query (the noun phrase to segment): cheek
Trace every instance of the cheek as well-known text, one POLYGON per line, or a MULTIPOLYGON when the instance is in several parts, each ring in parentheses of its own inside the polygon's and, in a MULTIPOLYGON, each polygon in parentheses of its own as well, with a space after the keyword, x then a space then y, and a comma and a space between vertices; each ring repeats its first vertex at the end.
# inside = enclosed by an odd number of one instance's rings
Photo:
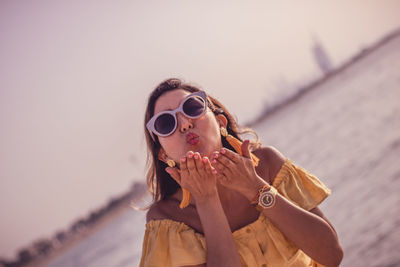
POLYGON ((205 132, 206 144, 207 149, 218 149, 221 145, 221 137, 219 124, 215 121, 211 121, 211 120, 206 124, 208 125, 204 125, 206 130, 205 132))
POLYGON ((214 120, 209 120, 207 126, 205 128, 209 130, 207 131, 210 137, 214 138, 214 139, 220 135, 220 128, 218 123, 214 120))
POLYGON ((172 149, 169 149, 174 146, 174 141, 172 137, 171 136, 169 137, 159 137, 159 140, 161 145, 164 149, 165 150, 168 152, 172 149))
POLYGON ((181 145, 182 140, 178 137, 174 136, 174 133, 173 135, 166 137, 159 137, 159 140, 162 147, 166 152, 168 156, 172 157, 174 159, 180 158, 181 154, 182 154, 180 150, 181 148, 182 150, 182 143, 181 145))
POLYGON ((214 133, 218 130, 219 132, 219 125, 214 115, 210 110, 205 116, 200 119, 198 119, 198 123, 201 128, 204 129, 208 129, 208 131, 214 133))

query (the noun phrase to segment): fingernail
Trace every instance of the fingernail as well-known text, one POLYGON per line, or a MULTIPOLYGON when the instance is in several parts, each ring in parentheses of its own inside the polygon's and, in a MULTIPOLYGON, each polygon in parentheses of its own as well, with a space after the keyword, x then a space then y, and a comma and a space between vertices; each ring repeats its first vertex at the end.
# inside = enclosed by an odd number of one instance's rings
POLYGON ((165 171, 168 173, 170 173, 169 167, 165 168, 165 171))
POLYGON ((207 157, 204 157, 203 160, 204 163, 207 163, 208 159, 207 157))
POLYGON ((212 163, 216 163, 217 162, 216 159, 213 159, 212 163))
POLYGON ((183 156, 181 159, 181 162, 185 162, 186 160, 185 156, 184 158, 183 156))
POLYGON ((193 154, 189 154, 188 157, 188 158, 192 158, 193 156, 193 154))
POLYGON ((194 158, 197 159, 200 157, 196 154, 194 154, 194 158))
POLYGON ((213 174, 216 174, 217 172, 216 168, 215 170, 214 168, 212 171, 213 174))
POLYGON ((222 154, 225 154, 226 150, 223 148, 221 148, 220 151, 222 154))

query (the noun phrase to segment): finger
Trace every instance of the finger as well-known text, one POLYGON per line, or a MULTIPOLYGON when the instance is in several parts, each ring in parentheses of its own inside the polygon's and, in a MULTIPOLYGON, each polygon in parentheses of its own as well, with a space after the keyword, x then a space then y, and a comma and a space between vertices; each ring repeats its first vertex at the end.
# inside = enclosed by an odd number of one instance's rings
POLYGON ((228 179, 226 175, 222 173, 217 173, 216 178, 218 179, 216 180, 220 182, 219 183, 225 186, 228 184, 228 179))
POLYGON ((206 173, 203 162, 202 163, 202 158, 200 154, 201 153, 195 152, 193 157, 195 162, 196 168, 199 174, 201 175, 205 175, 206 173))
POLYGON ((249 140, 245 140, 242 145, 241 147, 242 151, 242 155, 245 157, 250 159, 251 158, 249 148, 250 141, 249 140))
POLYGON ((226 163, 230 160, 226 158, 225 159, 225 164, 224 161, 220 161, 223 157, 220 153, 216 152, 215 152, 212 157, 212 158, 211 162, 213 167, 218 167, 221 171, 224 168, 229 167, 228 163, 227 165, 226 163))
POLYGON ((194 157, 193 159, 194 153, 192 151, 188 151, 186 155, 187 155, 187 168, 190 175, 195 174, 197 171, 196 164, 195 166, 194 157))
POLYGON ((186 157, 182 157, 180 162, 180 166, 181 174, 182 175, 188 176, 189 174, 189 172, 187 166, 187 159, 186 157))
POLYGON ((221 148, 220 150, 220 154, 221 154, 231 160, 232 162, 237 163, 239 162, 241 156, 238 153, 234 152, 231 150, 225 148, 221 148))
POLYGON ((231 175, 232 172, 231 172, 229 167, 225 165, 221 162, 219 160, 220 156, 216 156, 212 161, 212 165, 217 171, 219 173, 227 175, 231 175))
POLYGON ((232 169, 222 164, 221 162, 217 161, 216 165, 215 163, 215 168, 216 168, 218 172, 226 176, 226 177, 230 177, 233 176, 233 172, 232 169))
POLYGON ((205 167, 206 172, 210 175, 215 175, 217 174, 217 170, 212 166, 210 161, 208 157, 203 157, 203 163, 205 167))
POLYGON ((165 169, 168 174, 170 174, 170 175, 180 186, 181 180, 180 173, 179 173, 177 168, 168 167, 165 169))
POLYGON ((215 159, 216 159, 220 156, 220 152, 216 151, 214 151, 211 156, 210 160, 211 164, 214 160, 215 159))
POLYGON ((216 158, 217 162, 218 162, 224 165, 226 168, 231 169, 235 168, 237 164, 234 162, 229 158, 224 155, 225 154, 220 153, 217 159, 216 158))

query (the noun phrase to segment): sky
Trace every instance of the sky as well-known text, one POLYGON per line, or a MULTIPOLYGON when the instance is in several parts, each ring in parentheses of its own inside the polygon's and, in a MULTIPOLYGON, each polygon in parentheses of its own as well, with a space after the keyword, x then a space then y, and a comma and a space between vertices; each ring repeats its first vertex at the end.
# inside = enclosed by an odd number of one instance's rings
POLYGON ((361 50, 369 46, 390 32, 400 27, 400 1, 387 0, 323 1, 168 1, 25 1, 2 0, 0 4, 0 166, 0 257, 12 257, 17 249, 40 237, 51 237, 56 231, 68 228, 77 217, 83 216, 107 202, 110 198, 126 191, 136 181, 144 181, 144 166, 146 153, 143 136, 143 116, 148 94, 161 81, 170 77, 177 77, 200 86, 210 94, 221 100, 242 124, 257 116, 264 107, 323 75, 314 61, 311 49, 315 40, 319 41, 336 67, 361 50))

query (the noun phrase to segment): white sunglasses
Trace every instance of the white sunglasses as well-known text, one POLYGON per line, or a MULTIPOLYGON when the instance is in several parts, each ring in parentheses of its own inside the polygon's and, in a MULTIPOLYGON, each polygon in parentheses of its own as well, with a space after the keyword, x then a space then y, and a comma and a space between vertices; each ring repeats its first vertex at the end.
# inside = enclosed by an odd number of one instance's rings
POLYGON ((199 91, 189 95, 182 100, 178 108, 172 110, 168 110, 160 112, 156 114, 147 122, 146 126, 150 133, 154 133, 158 136, 165 137, 170 135, 176 130, 177 126, 177 122, 176 113, 181 111, 186 117, 194 119, 201 117, 205 113, 207 105, 207 97, 205 91, 199 91))

